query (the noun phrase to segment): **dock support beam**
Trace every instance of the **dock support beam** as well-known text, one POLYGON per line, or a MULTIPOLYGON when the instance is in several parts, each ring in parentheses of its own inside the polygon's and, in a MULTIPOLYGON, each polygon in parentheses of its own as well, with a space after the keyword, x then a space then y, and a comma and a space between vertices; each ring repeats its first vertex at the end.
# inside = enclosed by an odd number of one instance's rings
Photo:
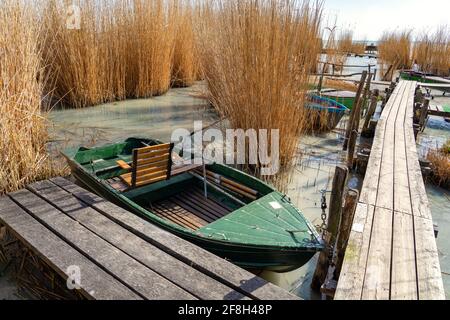
POLYGON ((326 243, 326 247, 320 254, 316 269, 311 286, 313 290, 319 291, 322 285, 325 281, 328 273, 330 256, 333 255, 332 248, 336 242, 341 219, 343 199, 343 195, 347 180, 349 170, 344 166, 337 166, 333 182, 332 194, 331 196, 327 229, 326 235, 324 240, 326 243))
POLYGON ((347 193, 345 201, 345 205, 342 214, 342 219, 341 224, 339 230, 339 234, 336 249, 337 254, 336 263, 336 268, 334 273, 334 277, 337 281, 340 276, 347 246, 351 231, 358 201, 359 197, 359 191, 351 189, 347 193))

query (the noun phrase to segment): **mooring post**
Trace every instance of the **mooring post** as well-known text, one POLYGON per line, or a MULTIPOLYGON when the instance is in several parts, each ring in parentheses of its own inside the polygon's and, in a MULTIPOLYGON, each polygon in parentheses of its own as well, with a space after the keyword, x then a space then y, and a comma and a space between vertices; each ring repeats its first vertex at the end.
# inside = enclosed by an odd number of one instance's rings
POLYGON ((362 116, 364 112, 366 109, 367 104, 367 100, 368 100, 371 94, 370 88, 371 86, 371 75, 369 72, 366 85, 363 97, 363 101, 360 114, 362 116))
POLYGON ((343 200, 343 196, 348 174, 348 169, 344 166, 337 166, 333 181, 332 192, 330 202, 327 229, 324 240, 326 245, 325 249, 320 253, 317 265, 311 286, 312 289, 319 291, 327 276, 329 267, 329 259, 333 252, 329 252, 336 242, 341 217, 343 200))
POLYGON ((342 215, 338 238, 336 248, 336 268, 334 274, 334 279, 338 280, 341 272, 346 250, 352 227, 355 213, 358 202, 359 196, 359 191, 351 189, 348 192, 345 199, 345 205, 343 210, 342 215))
MULTIPOLYGON (((356 142, 358 137, 360 121, 361 117, 361 112, 365 98, 364 99, 360 99, 356 104, 355 109, 354 107, 355 115, 353 121, 353 126, 351 130, 348 142, 348 146, 347 165, 349 169, 353 168, 354 161, 354 157, 356 146, 356 142)), ((368 82, 368 86, 370 86, 370 76, 367 81, 368 82)))
POLYGON ((362 74, 359 84, 355 100, 355 107, 352 109, 346 131, 343 149, 345 152, 347 149, 351 133, 353 129, 355 117, 356 117, 356 106, 361 102, 361 98, 366 80, 367 76, 367 71, 363 71, 362 74))
POLYGON ((424 99, 423 104, 421 109, 420 120, 419 119, 420 130, 424 131, 424 128, 427 116, 428 116, 428 111, 431 99, 427 97, 427 98, 424 99))
POLYGON ((375 89, 372 95, 371 102, 367 113, 365 119, 364 125, 362 131, 363 133, 367 131, 369 127, 370 121, 375 113, 378 102, 379 94, 379 90, 377 89, 375 89))

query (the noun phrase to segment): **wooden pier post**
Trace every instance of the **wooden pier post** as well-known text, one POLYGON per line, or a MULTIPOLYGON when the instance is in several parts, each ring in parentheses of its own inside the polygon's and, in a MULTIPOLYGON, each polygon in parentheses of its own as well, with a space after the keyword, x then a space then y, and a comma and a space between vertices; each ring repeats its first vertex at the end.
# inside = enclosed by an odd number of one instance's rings
MULTIPOLYGON (((360 121, 361 117, 361 111, 363 107, 363 103, 365 103, 366 98, 364 97, 364 98, 359 100, 356 104, 355 108, 354 109, 355 113, 353 121, 353 125, 351 129, 349 138, 348 142, 348 146, 347 165, 349 169, 353 168, 354 161, 354 157, 356 146, 356 142, 358 137, 360 121)), ((370 76, 367 81, 369 88, 370 86, 370 76)))
POLYGON ((351 189, 348 192, 346 196, 344 209, 343 209, 337 244, 336 247, 337 256, 336 261, 336 267, 334 275, 334 279, 338 280, 341 272, 346 250, 352 227, 355 213, 358 202, 359 196, 359 191, 351 189))
POLYGON ((370 87, 371 89, 371 73, 369 73, 368 76, 365 89, 364 91, 363 100, 361 108, 360 117, 362 117, 367 106, 367 100, 370 98, 371 94, 370 87))
POLYGON ((377 88, 373 93, 372 95, 371 102, 366 115, 365 120, 362 131, 363 133, 367 132, 367 131, 369 127, 370 121, 375 113, 376 109, 378 103, 379 91, 377 88))
POLYGON ((363 71, 362 74, 360 82, 358 88, 355 100, 355 107, 352 109, 346 131, 344 144, 343 149, 345 151, 347 150, 351 133, 353 129, 355 117, 356 117, 356 108, 358 104, 360 104, 365 82, 366 82, 367 75, 367 71, 363 71))
POLYGON ((344 191, 348 175, 348 169, 344 166, 337 166, 333 181, 332 193, 331 195, 326 235, 324 240, 326 244, 325 249, 320 253, 317 265, 311 286, 313 290, 319 291, 327 276, 329 267, 329 258, 332 253, 329 248, 333 247, 336 241, 342 212, 343 196, 344 191))
POLYGON ((425 123, 428 115, 428 111, 431 99, 429 98, 425 98, 423 101, 422 107, 421 110, 419 123, 420 127, 420 130, 423 131, 424 129, 425 123))

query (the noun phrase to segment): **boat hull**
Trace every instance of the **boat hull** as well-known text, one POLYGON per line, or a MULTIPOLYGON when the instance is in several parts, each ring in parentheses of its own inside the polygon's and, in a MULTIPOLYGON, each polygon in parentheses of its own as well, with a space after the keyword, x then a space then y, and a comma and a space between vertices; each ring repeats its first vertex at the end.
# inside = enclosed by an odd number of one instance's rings
POLYGON ((342 119, 345 114, 349 109, 345 106, 332 99, 318 96, 312 94, 308 99, 307 107, 309 110, 311 121, 313 124, 311 130, 316 133, 320 133, 327 132, 331 131, 336 128, 339 123, 342 119))
POLYGON ((285 272, 293 270, 302 266, 308 262, 319 250, 319 246, 308 249, 292 249, 276 247, 259 247, 227 243, 196 236, 192 234, 186 233, 161 222, 153 217, 149 212, 138 206, 123 195, 118 194, 112 189, 107 187, 100 181, 91 176, 74 164, 69 163, 72 171, 73 176, 81 186, 93 192, 107 200, 145 219, 161 228, 174 234, 244 268, 253 269, 264 269, 279 272, 285 272))

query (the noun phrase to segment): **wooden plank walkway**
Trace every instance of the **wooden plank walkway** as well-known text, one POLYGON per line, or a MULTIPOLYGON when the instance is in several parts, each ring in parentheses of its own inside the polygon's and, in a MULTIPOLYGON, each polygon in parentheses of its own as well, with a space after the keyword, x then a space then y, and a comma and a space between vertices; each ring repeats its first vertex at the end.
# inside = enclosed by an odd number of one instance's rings
POLYGON ((155 300, 246 300, 299 299, 286 291, 210 253, 159 228, 83 189, 62 178, 57 178, 50 181, 44 181, 30 185, 27 189, 10 194, 0 199, 0 224, 6 226, 26 247, 43 260, 65 280, 69 277, 69 267, 76 266, 81 270, 81 283, 80 292, 86 299, 113 300, 140 300, 144 299, 155 300))
POLYGON ((413 128, 413 113, 416 82, 400 81, 385 107, 378 124, 366 175, 351 234, 335 298, 339 300, 415 300, 445 299, 441 273, 431 214, 418 158, 413 128))

